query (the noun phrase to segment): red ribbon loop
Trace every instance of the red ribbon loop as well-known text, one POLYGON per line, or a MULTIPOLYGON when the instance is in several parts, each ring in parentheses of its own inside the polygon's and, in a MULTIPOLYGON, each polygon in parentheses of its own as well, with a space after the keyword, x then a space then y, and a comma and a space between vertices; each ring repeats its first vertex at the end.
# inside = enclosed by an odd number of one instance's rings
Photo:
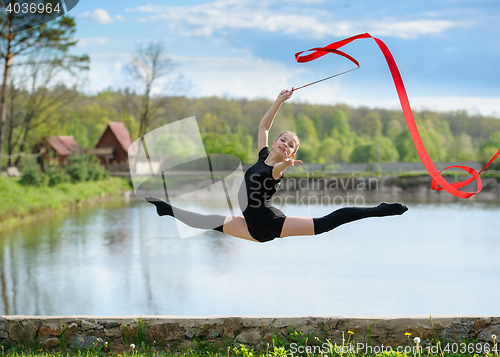
POLYGON ((307 51, 302 51, 295 54, 296 60, 301 63, 309 62, 330 53, 338 54, 350 60, 359 67, 359 63, 355 59, 338 49, 351 42, 358 39, 371 38, 376 42, 385 58, 391 73, 398 95, 403 112, 406 121, 412 138, 418 153, 427 171, 433 180, 431 184, 432 188, 437 191, 444 190, 457 197, 462 198, 469 198, 480 192, 482 188, 482 183, 479 174, 489 166, 500 154, 500 149, 486 165, 478 172, 472 168, 458 165, 448 167, 440 171, 437 170, 425 148, 420 135, 416 124, 399 70, 391 53, 383 41, 368 34, 364 33, 331 44, 321 48, 314 48, 307 51), (473 176, 466 180, 450 184, 444 178, 440 172, 451 168, 461 168, 469 173, 473 176), (477 187, 476 192, 472 193, 460 191, 459 189, 474 181, 477 180, 477 187), (310 51, 315 52, 302 56, 301 54, 310 51))

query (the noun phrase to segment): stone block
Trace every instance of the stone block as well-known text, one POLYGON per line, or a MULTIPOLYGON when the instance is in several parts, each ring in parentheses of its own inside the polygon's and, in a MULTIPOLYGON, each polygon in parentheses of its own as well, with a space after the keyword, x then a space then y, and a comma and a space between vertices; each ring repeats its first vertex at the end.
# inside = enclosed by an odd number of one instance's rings
POLYGON ((481 331, 477 336, 479 340, 490 342, 494 342, 492 335, 496 336, 496 341, 497 345, 500 341, 500 324, 497 325, 494 325, 486 328, 481 331))
POLYGON ((90 336, 97 337, 103 339, 107 338, 103 330, 89 330, 81 334, 85 337, 90 336))
POLYGON ((78 333, 79 329, 78 325, 76 323, 72 323, 68 325, 65 332, 64 331, 64 336, 69 340, 70 340, 78 333))
POLYGON ((276 328, 281 328, 289 326, 290 323, 290 319, 286 318, 276 318, 271 325, 276 328))
POLYGON ((103 329, 103 326, 99 325, 89 321, 83 320, 81 322, 81 327, 82 331, 95 330, 103 329))
POLYGON ((41 348, 45 349, 49 349, 59 345, 60 341, 59 338, 55 337, 49 335, 45 337, 40 340, 40 344, 41 348))
POLYGON ((161 324, 157 324, 152 326, 147 330, 147 334, 148 338, 152 341, 157 341, 155 342, 165 344, 168 342, 166 341, 182 340, 186 332, 183 328, 181 328, 177 322, 172 324, 168 323, 163 323, 161 324))
POLYGON ((214 325, 207 325, 202 329, 198 332, 198 336, 202 338, 209 339, 213 339, 222 336, 223 332, 223 328, 224 327, 213 324, 214 325))
POLYGON ((236 341, 237 341, 244 344, 250 344, 255 345, 261 342, 262 338, 262 336, 260 332, 254 329, 250 329, 244 331, 237 336, 236 337, 236 341))
POLYGON ((15 322, 10 325, 9 337, 12 341, 20 343, 27 342, 32 342, 35 337, 37 332, 37 328, 34 323, 28 322, 15 322))
POLYGON ((105 326, 104 327, 104 328, 109 330, 120 326, 120 323, 114 322, 106 322, 105 326))
POLYGON ((186 328, 185 336, 188 338, 193 338, 195 335, 195 331, 191 330, 193 329, 188 328, 187 330, 186 328))
POLYGON ((122 332, 118 327, 114 327, 109 329, 105 328, 104 331, 105 336, 111 338, 111 337, 118 338, 122 336, 122 332))
POLYGON ((93 336, 86 336, 85 338, 79 334, 77 334, 73 340, 70 345, 70 348, 74 348, 79 350, 83 350, 97 348, 97 349, 103 347, 105 344, 104 340, 100 338, 93 336))
POLYGON ((442 330, 441 334, 444 339, 456 341, 461 341, 467 338, 469 331, 473 328, 470 325, 462 323, 458 323, 442 330))
POLYGON ((177 347, 178 350, 182 352, 186 352, 190 350, 196 350, 196 344, 192 341, 182 341, 177 347))
POLYGON ((486 327, 486 323, 484 319, 479 319, 474 322, 474 329, 477 330, 481 330, 485 328, 486 327))
POLYGON ((60 328, 56 328, 46 325, 42 325, 38 330, 38 337, 40 338, 48 336, 60 336, 60 332, 61 332, 60 328))
POLYGON ((406 329, 406 333, 407 332, 411 333, 412 338, 417 337, 421 338, 422 339, 427 339, 433 337, 434 333, 434 330, 432 329, 416 325, 418 326, 411 326, 406 329))
POLYGON ((307 336, 309 336, 317 334, 318 330, 316 326, 316 328, 313 326, 309 326, 305 325, 307 326, 301 326, 295 330, 298 330, 296 331, 303 334, 307 336))
POLYGON ((224 324, 223 331, 223 336, 226 337, 231 338, 229 339, 234 339, 235 335, 235 333, 234 329, 229 326, 225 325, 224 324))

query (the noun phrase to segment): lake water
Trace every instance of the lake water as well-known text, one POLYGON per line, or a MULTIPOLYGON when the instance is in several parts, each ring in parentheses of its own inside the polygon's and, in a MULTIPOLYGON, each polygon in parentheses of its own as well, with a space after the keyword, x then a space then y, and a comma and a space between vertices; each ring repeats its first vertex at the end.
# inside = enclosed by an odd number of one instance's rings
MULTIPOLYGON (((177 239, 177 229, 173 217, 157 217, 154 207, 142 200, 108 203, 45 220, 0 236, 0 315, 170 315, 187 316, 230 315, 234 316, 323 315, 345 316, 446 315, 500 315, 500 267, 498 256, 500 249, 500 204, 465 201, 446 203, 428 203, 406 202, 410 209, 403 216, 368 219, 351 223, 319 236, 278 239, 263 245, 210 231, 187 239, 177 239)), ((321 206, 310 208, 298 205, 289 205, 282 210, 289 215, 314 217, 325 215, 336 207, 321 206)), ((209 213, 210 207, 192 206, 193 210, 209 213)))

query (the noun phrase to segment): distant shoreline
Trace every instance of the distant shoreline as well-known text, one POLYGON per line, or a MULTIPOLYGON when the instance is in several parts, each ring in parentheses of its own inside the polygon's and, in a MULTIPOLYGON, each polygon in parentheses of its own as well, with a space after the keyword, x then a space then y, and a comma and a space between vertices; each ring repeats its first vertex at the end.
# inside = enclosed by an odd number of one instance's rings
POLYGON ((29 222, 33 222, 52 215, 57 212, 61 212, 70 211, 76 208, 112 199, 122 198, 125 192, 131 188, 123 178, 111 178, 99 181, 89 181, 77 183, 66 183, 57 185, 53 187, 44 187, 24 186, 20 184, 18 178, 0 177, 0 190, 4 196, 0 204, 0 233, 7 231, 29 222))

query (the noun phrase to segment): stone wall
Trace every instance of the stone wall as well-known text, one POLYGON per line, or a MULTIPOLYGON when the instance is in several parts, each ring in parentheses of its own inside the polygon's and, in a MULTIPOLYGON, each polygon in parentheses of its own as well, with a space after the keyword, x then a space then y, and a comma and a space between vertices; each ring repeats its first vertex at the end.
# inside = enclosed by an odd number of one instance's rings
POLYGON ((111 352, 118 353, 131 350, 131 345, 146 343, 149 347, 162 351, 185 351, 203 346, 224 350, 228 347, 237 347, 241 344, 254 349, 264 351, 273 344, 273 335, 276 343, 288 343, 297 341, 297 336, 308 337, 309 346, 323 344, 327 342, 342 344, 343 337, 353 343, 374 346, 405 346, 413 343, 413 338, 419 337, 421 346, 431 345, 438 340, 459 342, 466 341, 482 344, 498 342, 495 337, 500 335, 500 317, 443 317, 429 318, 410 317, 378 318, 308 317, 105 317, 43 317, 21 316, 0 316, 0 345, 15 345, 21 348, 64 349, 68 348, 84 350, 103 347, 111 352))

